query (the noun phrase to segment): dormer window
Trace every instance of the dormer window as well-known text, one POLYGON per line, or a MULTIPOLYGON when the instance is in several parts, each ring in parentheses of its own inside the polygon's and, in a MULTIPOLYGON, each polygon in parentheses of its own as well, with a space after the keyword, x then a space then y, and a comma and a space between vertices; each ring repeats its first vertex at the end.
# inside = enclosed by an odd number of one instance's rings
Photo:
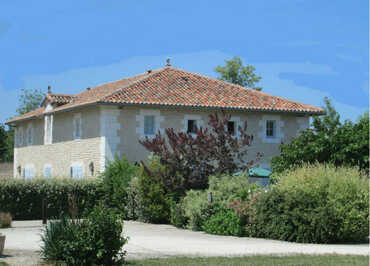
POLYGON ((74 123, 74 128, 73 135, 75 140, 80 139, 81 139, 82 131, 81 118, 81 114, 77 114, 74 116, 73 125, 74 123))

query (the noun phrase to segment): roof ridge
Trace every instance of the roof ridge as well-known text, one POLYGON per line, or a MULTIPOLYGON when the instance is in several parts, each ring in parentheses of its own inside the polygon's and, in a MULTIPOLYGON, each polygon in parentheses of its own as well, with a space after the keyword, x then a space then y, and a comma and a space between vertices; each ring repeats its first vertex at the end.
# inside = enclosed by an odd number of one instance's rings
MULTIPOLYGON (((166 67, 157 69, 152 71, 151 73, 148 73, 148 75, 141 78, 132 82, 132 83, 126 85, 126 86, 119 88, 113 92, 111 92, 103 96, 99 99, 98 98, 97 102, 101 102, 105 100, 107 98, 112 96, 117 93, 122 91, 127 88, 141 82, 143 82, 153 76, 157 74, 162 72, 167 69, 171 67, 167 66, 166 67)), ((137 76, 142 74, 137 74, 139 75, 134 75, 137 76)), ((144 72, 143 74, 145 74, 144 72)))

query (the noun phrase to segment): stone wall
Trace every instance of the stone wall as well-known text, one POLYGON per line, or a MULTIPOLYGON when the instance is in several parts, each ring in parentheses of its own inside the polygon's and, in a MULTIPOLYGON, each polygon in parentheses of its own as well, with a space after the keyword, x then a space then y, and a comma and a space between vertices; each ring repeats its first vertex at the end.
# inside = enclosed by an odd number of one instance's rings
POLYGON ((100 170, 100 149, 102 138, 98 137, 96 138, 92 138, 68 141, 45 145, 38 145, 15 148, 14 152, 16 164, 15 165, 15 177, 22 177, 22 172, 19 174, 19 169, 21 170, 26 167, 33 167, 35 172, 35 177, 44 177, 44 170, 45 166, 50 166, 52 170, 51 173, 52 177, 70 177, 70 167, 75 164, 79 164, 83 166, 83 176, 86 177, 97 176, 100 170), (94 173, 91 172, 89 167, 90 163, 93 163, 94 169, 94 173))
MULTIPOLYGON (((199 121, 198 125, 207 126, 209 121, 209 115, 215 111, 192 110, 181 108, 162 108, 158 109, 141 107, 123 107, 120 112, 119 121, 121 126, 117 133, 120 137, 120 142, 117 148, 120 154, 126 156, 130 161, 134 161, 146 160, 149 154, 143 146, 139 144, 139 140, 144 138, 142 126, 143 126, 142 117, 146 114, 151 114, 156 116, 158 128, 156 130, 163 132, 165 128, 173 128, 178 131, 186 131, 186 119, 195 119, 199 121)), ((257 151, 264 154, 259 166, 264 167, 269 167, 271 157, 279 155, 279 145, 283 142, 289 142, 302 129, 308 126, 309 117, 305 116, 298 119, 295 114, 278 114, 274 113, 268 114, 264 113, 242 112, 233 111, 228 113, 231 115, 231 120, 235 121, 236 125, 242 126, 246 120, 248 124, 247 135, 254 135, 254 140, 251 146, 249 147, 248 160, 255 160, 257 151), (272 141, 265 138, 264 135, 266 131, 265 124, 265 120, 272 119, 277 120, 278 134, 277 138, 272 141)))

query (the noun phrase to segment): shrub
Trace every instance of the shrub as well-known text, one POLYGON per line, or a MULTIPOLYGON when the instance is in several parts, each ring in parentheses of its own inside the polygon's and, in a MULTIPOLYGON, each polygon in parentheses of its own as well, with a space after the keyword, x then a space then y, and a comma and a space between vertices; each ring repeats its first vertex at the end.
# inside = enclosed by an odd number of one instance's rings
POLYGON ((174 202, 176 201, 171 201, 170 218, 170 223, 175 226, 179 228, 185 228, 186 225, 188 221, 187 216, 186 218, 185 214, 182 201, 181 201, 178 203, 174 202))
MULTIPOLYGON (((184 209, 185 216, 188 220, 188 228, 195 230, 202 230, 203 225, 211 216, 216 214, 219 211, 218 218, 223 213, 227 213, 229 209, 238 215, 238 212, 227 204, 233 201, 238 200, 242 202, 247 202, 249 198, 258 187, 256 184, 249 184, 247 177, 243 175, 237 176, 222 175, 220 176, 211 176, 209 182, 209 189, 201 191, 197 190, 189 190, 183 200, 182 205, 184 209), (211 191, 212 193, 212 205, 208 201, 208 196, 211 191), (218 209, 223 208, 222 212, 218 209)), ((244 215, 239 217, 244 219, 244 215)), ((216 216, 215 221, 218 219, 216 216)))
POLYGON ((139 207, 140 207, 139 203, 138 182, 139 179, 136 175, 135 177, 131 179, 126 190, 127 195, 126 208, 126 212, 127 216, 126 219, 133 220, 137 220, 140 212, 139 207))
POLYGON ((109 163, 101 176, 102 180, 102 190, 104 194, 105 198, 108 202, 110 207, 115 208, 127 219, 128 213, 127 215, 128 210, 127 209, 126 202, 128 198, 127 188, 131 179, 135 176, 138 169, 135 165, 130 163, 126 158, 121 159, 116 156, 114 160, 109 163))
POLYGON ((203 223, 206 219, 210 217, 211 211, 211 207, 207 199, 207 191, 191 190, 186 193, 186 195, 183 200, 183 205, 185 217, 187 218, 188 222, 187 227, 192 230, 197 231, 201 230, 203 223))
POLYGON ((0 212, 0 228, 6 228, 11 226, 12 221, 12 217, 10 213, 0 212))
POLYGON ((245 230, 244 226, 243 221, 237 214, 233 209, 228 209, 223 206, 214 210, 214 214, 211 215, 209 219, 205 220, 202 226, 203 230, 208 233, 220 235, 242 236, 245 234, 245 230))
POLYGON ((127 239, 121 236, 122 232, 122 223, 117 215, 111 210, 107 209, 102 205, 97 205, 90 213, 86 215, 86 219, 82 220, 69 220, 66 216, 62 216, 60 220, 56 221, 52 221, 47 225, 41 238, 43 243, 41 250, 41 254, 44 259, 50 261, 58 261, 66 263, 68 265, 121 265, 123 261, 124 252, 121 252, 123 245, 127 243, 127 239))
POLYGON ((164 166, 160 164, 158 157, 152 156, 149 161, 148 166, 142 165, 139 170, 138 174, 136 202, 138 214, 138 219, 144 222, 157 223, 168 223, 170 215, 170 196, 165 189, 161 178, 157 175, 153 175, 152 173, 160 173, 165 171, 164 166))
POLYGON ((277 176, 278 182, 271 190, 261 194, 255 202, 254 206, 256 215, 252 231, 254 236, 271 238, 290 241, 309 243, 323 243, 356 242, 366 240, 369 234, 369 180, 360 174, 358 168, 347 168, 316 164, 314 165, 306 165, 295 170, 291 170, 277 176))
POLYGON ((6 180, 0 180, 0 212, 10 212, 15 220, 33 220, 42 218, 42 200, 45 199, 47 206, 47 212, 46 214, 48 218, 54 217, 58 217, 61 212, 68 213, 70 208, 70 201, 74 198, 79 215, 85 210, 92 209, 95 204, 102 196, 98 189, 99 181, 95 179, 73 180, 75 179, 35 179, 30 181, 26 181, 18 179, 8 179, 6 180))
MULTIPOLYGON (((232 131, 228 130, 228 123, 230 119, 230 115, 223 114, 222 117, 217 114, 210 115, 209 128, 200 127, 195 129, 196 137, 191 133, 177 132, 170 128, 165 130, 166 136, 162 135, 159 131, 154 139, 147 138, 139 142, 149 151, 160 157, 160 162, 167 167, 167 175, 163 176, 165 182, 171 183, 164 185, 181 190, 179 194, 183 194, 190 189, 203 189, 207 187, 208 183, 208 177, 212 175, 226 174, 230 174, 240 169, 244 169, 250 167, 253 163, 253 161, 248 162, 244 161, 247 154, 247 149, 251 144, 253 140, 253 136, 246 134, 247 126, 246 122, 241 126, 232 131), (182 179, 175 178, 181 172, 182 179), (237 139, 235 133, 240 136, 237 139)), ((257 160, 262 154, 257 153, 257 160)))

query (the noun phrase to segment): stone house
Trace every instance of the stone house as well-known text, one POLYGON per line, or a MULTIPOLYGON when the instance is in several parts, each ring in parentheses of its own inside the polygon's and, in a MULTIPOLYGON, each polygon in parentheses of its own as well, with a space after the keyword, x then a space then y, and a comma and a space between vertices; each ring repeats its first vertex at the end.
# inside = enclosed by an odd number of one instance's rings
POLYGON ((282 142, 286 142, 309 126, 309 117, 313 115, 321 115, 325 113, 323 109, 293 101, 173 67, 168 64, 166 67, 116 81, 89 88, 78 94, 73 95, 55 94, 49 90, 40 108, 7 121, 7 125, 15 126, 14 170, 14 177, 32 178, 37 177, 68 177, 77 178, 97 176, 115 155, 126 156, 131 162, 145 160, 149 153, 137 141, 142 138, 154 136, 156 132, 169 128, 191 132, 195 126, 207 126, 209 114, 223 110, 232 116, 228 127, 234 131, 241 123, 248 122, 248 133, 255 137, 248 154, 252 160, 258 151, 264 154, 260 166, 268 168, 270 158, 279 154, 278 146, 282 142))

